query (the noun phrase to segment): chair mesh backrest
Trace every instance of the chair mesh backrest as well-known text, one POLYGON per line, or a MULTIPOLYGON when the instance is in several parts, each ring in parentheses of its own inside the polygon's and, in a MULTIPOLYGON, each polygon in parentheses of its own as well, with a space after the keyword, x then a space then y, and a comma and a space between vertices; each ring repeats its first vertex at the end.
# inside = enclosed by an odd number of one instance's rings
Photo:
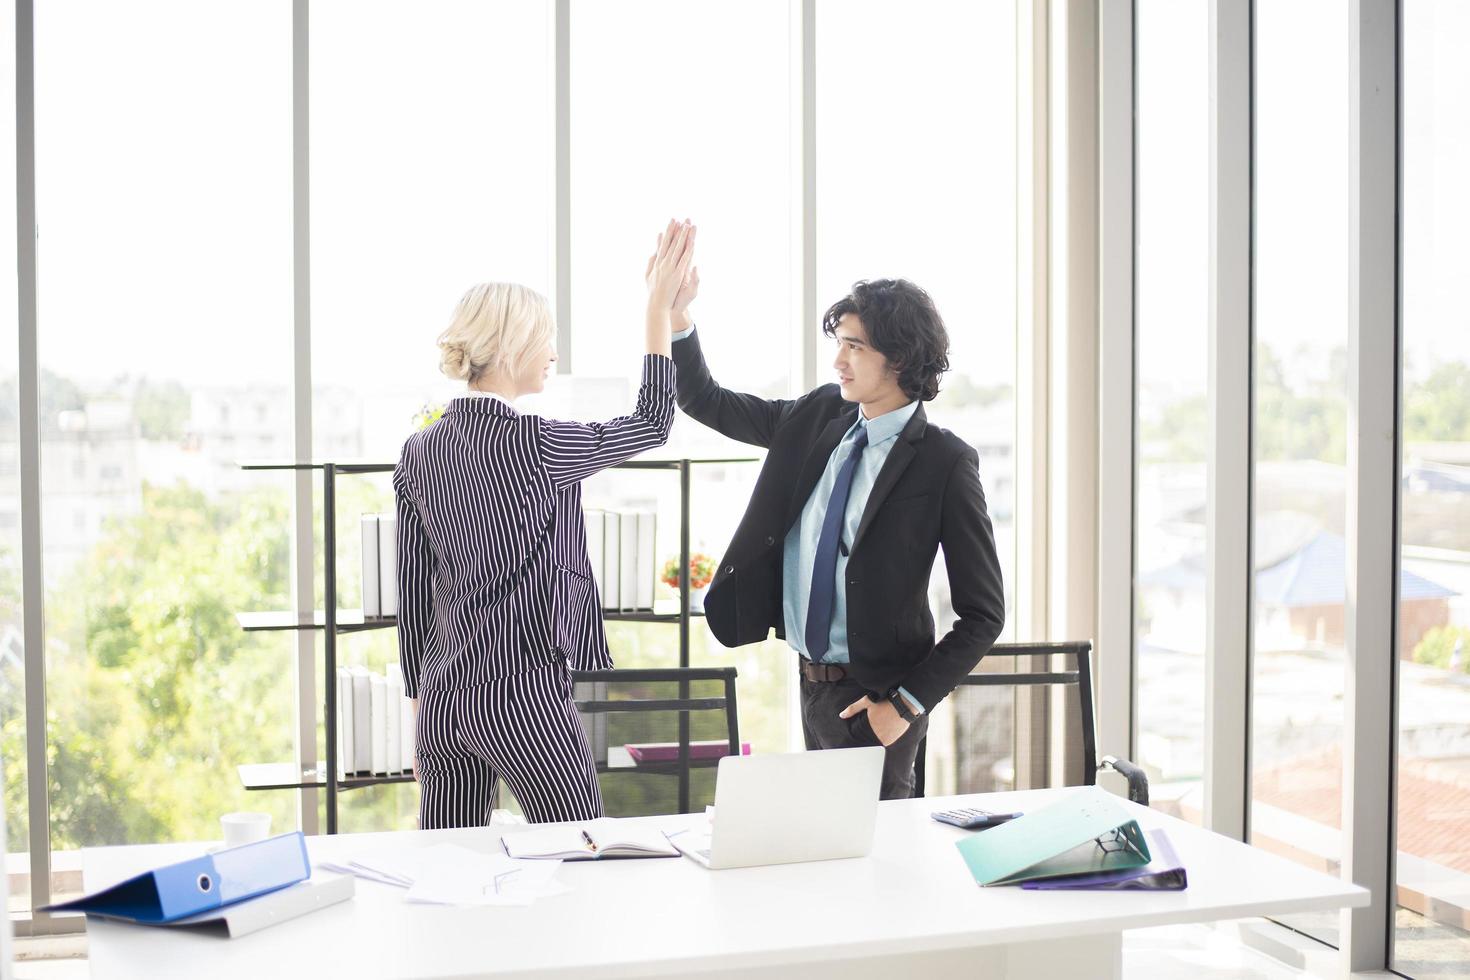
MULTIPOLYGON (((680 783, 678 762, 634 764, 626 747, 665 743, 677 745, 680 736, 679 723, 682 712, 671 709, 590 712, 579 707, 586 701, 631 702, 687 698, 725 699, 726 685, 721 679, 689 680, 687 694, 682 696, 678 680, 611 680, 590 682, 579 680, 574 686, 574 697, 598 767, 605 812, 609 816, 634 816, 680 812, 680 783)), ((690 742, 719 742, 728 748, 729 726, 726 706, 687 711, 690 742)), ((689 771, 689 806, 695 812, 714 802, 715 762, 694 760, 689 771)))
MULTIPOLYGON (((983 687, 963 685, 947 699, 953 722, 953 775, 955 792, 960 794, 1004 791, 1015 786, 1013 767, 1014 687, 983 687)), ((931 744, 929 752, 931 764, 942 763, 943 754, 935 751, 936 746, 931 744)))
MULTIPOLYGON (((1049 699, 1059 686, 1068 692, 1065 710, 1069 716, 1076 714, 1076 685, 1043 685, 1038 686, 961 684, 937 711, 928 735, 926 792, 978 793, 1007 791, 1018 787, 1015 752, 1018 743, 1047 747, 1048 758, 1037 763, 1039 781, 1031 780, 1030 785, 1048 785, 1055 759, 1078 760, 1086 752, 1080 724, 1066 724, 1064 739, 1048 739, 1043 713, 1038 713, 1033 732, 1016 733, 1017 699, 1033 697, 1033 692, 1044 692, 1049 699), (947 709, 947 720, 940 714, 947 709)), ((996 657, 984 659, 977 673, 1005 675, 1014 666, 1019 671, 1032 671, 1035 658, 996 657)), ((1069 764, 1061 785, 1077 785, 1080 774, 1069 764)), ((1066 669, 1071 669, 1070 657, 1066 669)))

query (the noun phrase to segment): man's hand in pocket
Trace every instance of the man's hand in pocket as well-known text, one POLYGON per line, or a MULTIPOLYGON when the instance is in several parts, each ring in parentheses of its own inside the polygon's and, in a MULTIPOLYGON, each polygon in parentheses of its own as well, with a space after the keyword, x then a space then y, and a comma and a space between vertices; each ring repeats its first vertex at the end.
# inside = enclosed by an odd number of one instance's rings
POLYGON ((892 704, 885 700, 875 701, 865 696, 847 707, 839 715, 844 719, 848 719, 866 711, 869 725, 884 747, 892 745, 908 730, 910 723, 902 718, 892 704))

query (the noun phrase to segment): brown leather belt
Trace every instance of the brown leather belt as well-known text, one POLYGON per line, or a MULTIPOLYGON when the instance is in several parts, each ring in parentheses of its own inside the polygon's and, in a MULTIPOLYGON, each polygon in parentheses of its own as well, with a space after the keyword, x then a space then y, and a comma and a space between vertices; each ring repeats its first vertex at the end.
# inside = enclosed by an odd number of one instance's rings
POLYGON ((809 681, 822 683, 827 682, 837 682, 843 680, 847 677, 847 671, 844 666, 836 664, 815 664, 803 658, 800 662, 800 668, 802 676, 809 681))

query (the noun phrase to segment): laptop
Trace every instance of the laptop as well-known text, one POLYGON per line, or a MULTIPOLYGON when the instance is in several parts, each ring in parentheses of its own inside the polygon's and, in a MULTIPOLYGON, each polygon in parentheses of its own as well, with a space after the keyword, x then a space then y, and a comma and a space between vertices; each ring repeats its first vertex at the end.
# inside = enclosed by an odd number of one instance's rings
POLYGON ((867 856, 872 846, 885 752, 880 746, 783 754, 721 757, 718 765, 714 816, 709 833, 691 831, 669 836, 683 854, 711 869, 738 868, 867 856))

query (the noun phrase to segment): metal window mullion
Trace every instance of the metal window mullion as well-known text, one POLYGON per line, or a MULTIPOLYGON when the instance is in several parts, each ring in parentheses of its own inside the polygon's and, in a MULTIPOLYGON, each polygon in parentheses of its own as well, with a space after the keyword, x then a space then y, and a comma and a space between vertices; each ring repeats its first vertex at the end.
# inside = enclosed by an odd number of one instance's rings
POLYGON ((817 327, 821 309, 819 305, 817 254, 817 127, 816 0, 796 0, 794 15, 800 19, 794 26, 797 45, 794 53, 799 81, 794 93, 799 100, 796 115, 798 123, 798 172, 800 213, 797 217, 798 293, 800 297, 801 391, 809 391, 817 386, 817 327))
POLYGON ((1341 948, 1347 971, 1380 970, 1389 966, 1395 904, 1393 827, 1398 563, 1400 325, 1398 315, 1398 13, 1396 0, 1352 0, 1350 5, 1349 222, 1349 303, 1346 558, 1346 667, 1345 671, 1341 876, 1371 892, 1370 905, 1341 912, 1341 948))
MULTIPOLYGON (((1017 328, 1017 390, 1016 441, 1017 488, 1025 486, 1028 493, 1017 495, 1016 520, 1017 539, 1015 609, 1017 639, 1032 640, 1049 638, 1049 581, 1050 333, 1050 29, 1049 0, 1017 0, 1017 328)), ((1013 748, 1016 789, 1045 786, 1046 735, 1048 728, 1048 691, 1017 690, 1014 702, 1013 748)), ((1027 665, 1034 670, 1045 670, 1046 658, 1037 657, 1027 665)))
POLYGON ((553 39, 554 205, 553 275, 554 281, 554 305, 557 327, 558 373, 569 374, 573 370, 571 260, 571 203, 570 138, 571 134, 570 51, 570 0, 554 0, 552 34, 553 39))
MULTIPOLYGON (((293 459, 307 463, 313 456, 313 407, 311 345, 309 87, 310 0, 292 0, 292 108, 293 408, 293 459)), ((293 474, 292 569, 295 611, 310 615, 314 610, 314 540, 313 470, 300 470, 293 474)), ((296 633, 296 753, 299 766, 314 769, 317 763, 316 631, 301 630, 296 633)), ((299 795, 299 822, 304 833, 315 834, 320 830, 318 790, 304 787, 299 795)))
POLYGON ((1210 432, 1207 459, 1207 617, 1204 821, 1207 828, 1239 840, 1247 839, 1251 622, 1251 495, 1253 466, 1251 446, 1253 321, 1252 316, 1252 0, 1211 0, 1209 14, 1210 134, 1208 403, 1210 432))
MULTIPOLYGON (((47 753, 43 551, 41 497, 35 146, 34 13, 33 0, 17 0, 15 7, 16 67, 16 164, 18 319, 18 415, 22 593, 27 753, 28 837, 32 910, 50 903, 51 863, 47 753)), ((31 933, 47 932, 53 917, 32 911, 31 933)))
MULTIPOLYGON (((798 332, 789 351, 796 365, 792 380, 800 386, 793 394, 811 390, 817 386, 817 324, 818 320, 817 235, 816 0, 789 0, 790 143, 793 153, 790 184, 797 211, 791 215, 790 239, 795 289, 791 305, 798 332)), ((797 752, 804 748, 799 682, 795 679, 788 685, 787 710, 790 749, 797 752)))
MULTIPOLYGON (((1060 53, 1051 66, 1061 84, 1052 89, 1053 108, 1061 107, 1060 119, 1053 115, 1052 189, 1051 368, 1051 524, 1050 529, 1051 637, 1068 640, 1092 637, 1097 621, 1097 553, 1098 265, 1098 9, 1093 0, 1062 0, 1054 6, 1053 54, 1060 53)), ((1053 691, 1051 731, 1054 746, 1050 768, 1052 783, 1059 786, 1078 765, 1076 739, 1067 737, 1080 714, 1076 691, 1053 691)))
POLYGON ((1096 663, 1097 742, 1102 753, 1134 758, 1133 746, 1135 459, 1135 337, 1134 304, 1135 207, 1134 132, 1134 0, 1104 0, 1099 13, 1099 274, 1098 537, 1096 663))

